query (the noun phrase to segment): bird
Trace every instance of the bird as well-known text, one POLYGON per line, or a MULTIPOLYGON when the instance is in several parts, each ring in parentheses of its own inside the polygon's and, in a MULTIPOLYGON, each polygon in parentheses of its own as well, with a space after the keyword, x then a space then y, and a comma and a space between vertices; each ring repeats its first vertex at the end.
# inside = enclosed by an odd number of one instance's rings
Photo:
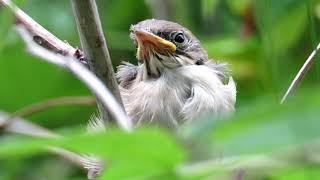
POLYGON ((187 123, 195 121, 206 115, 210 114, 216 117, 234 112, 236 100, 236 85, 228 69, 227 64, 209 59, 207 53, 201 45, 200 41, 193 35, 191 31, 177 23, 165 20, 149 19, 130 26, 130 36, 136 47, 136 52, 137 66, 128 62, 124 62, 117 67, 116 76, 119 82, 120 92, 124 107, 129 117, 137 127, 142 124, 150 124, 171 129, 176 129, 187 123))

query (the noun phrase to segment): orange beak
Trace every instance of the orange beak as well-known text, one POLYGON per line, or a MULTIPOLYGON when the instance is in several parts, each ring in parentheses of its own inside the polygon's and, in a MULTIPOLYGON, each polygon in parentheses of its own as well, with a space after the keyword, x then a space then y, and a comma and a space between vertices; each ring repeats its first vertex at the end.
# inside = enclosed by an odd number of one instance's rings
POLYGON ((143 31, 139 31, 137 30, 133 33, 135 33, 136 39, 138 43, 137 58, 139 60, 145 60, 149 58, 150 51, 155 51, 160 54, 164 54, 173 53, 176 51, 176 45, 169 41, 155 35, 151 33, 143 31))

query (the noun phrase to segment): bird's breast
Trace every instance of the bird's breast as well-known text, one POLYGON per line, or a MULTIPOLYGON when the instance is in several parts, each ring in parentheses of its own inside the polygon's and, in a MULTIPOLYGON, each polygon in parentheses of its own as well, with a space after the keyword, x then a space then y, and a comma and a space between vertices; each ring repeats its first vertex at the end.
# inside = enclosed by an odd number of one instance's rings
POLYGON ((159 124, 170 128, 176 127, 181 123, 180 121, 182 118, 181 110, 191 90, 191 86, 187 83, 185 78, 171 71, 164 70, 160 77, 156 79, 151 79, 140 81, 134 82, 130 89, 121 89, 121 93, 124 103, 126 110, 133 121, 138 124, 143 123, 152 123, 159 124))
POLYGON ((202 67, 196 66, 181 67, 173 70, 168 69, 163 71, 160 77, 156 79, 151 79, 139 81, 135 81, 129 89, 121 89, 121 93, 128 116, 137 124, 143 123, 152 123, 171 128, 173 127, 177 127, 185 121, 191 120, 195 119, 204 113, 210 112, 227 111, 232 111, 234 103, 232 97, 233 91, 222 83, 214 72, 206 67, 202 67))

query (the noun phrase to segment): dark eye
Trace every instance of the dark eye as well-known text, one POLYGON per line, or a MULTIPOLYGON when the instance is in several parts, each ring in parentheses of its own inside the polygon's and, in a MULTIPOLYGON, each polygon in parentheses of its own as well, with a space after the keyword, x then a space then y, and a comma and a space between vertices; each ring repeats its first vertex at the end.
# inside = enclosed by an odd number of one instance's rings
POLYGON ((203 65, 204 63, 202 59, 198 59, 200 60, 197 60, 195 64, 198 65, 203 65))
POLYGON ((179 33, 174 37, 174 41, 177 43, 181 43, 179 44, 184 43, 185 39, 185 35, 184 37, 183 33, 179 33))

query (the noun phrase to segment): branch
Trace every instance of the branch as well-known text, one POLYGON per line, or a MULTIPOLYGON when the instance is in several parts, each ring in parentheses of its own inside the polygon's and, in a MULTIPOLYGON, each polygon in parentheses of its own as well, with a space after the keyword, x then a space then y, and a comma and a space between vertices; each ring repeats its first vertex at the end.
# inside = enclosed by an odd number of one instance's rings
POLYGON ((59 39, 52 34, 35 21, 29 16, 20 9, 13 3, 9 0, 0 0, 0 5, 2 5, 7 8, 11 10, 14 15, 16 19, 16 23, 20 25, 23 25, 33 36, 34 41, 35 41, 40 45, 50 50, 63 55, 73 55, 76 51, 76 49, 64 42, 59 39))
MULTIPOLYGON (((87 58, 90 69, 94 72, 109 89, 116 98, 123 108, 122 102, 118 85, 115 77, 111 59, 108 50, 107 46, 103 32, 100 19, 98 12, 97 6, 95 0, 71 0, 74 15, 81 43, 86 58, 87 58)), ((99 110, 104 121, 108 120, 108 113, 104 108, 100 106, 99 110)))
POLYGON ((58 147, 47 147, 48 151, 59 156, 77 166, 87 171, 87 175, 88 179, 96 179, 104 169, 104 163, 98 158, 93 156, 81 155, 78 154, 58 147))
POLYGON ((17 30, 20 34, 22 38, 25 42, 27 46, 28 51, 33 55, 38 57, 46 61, 69 70, 71 72, 80 80, 94 93, 97 98, 102 104, 102 105, 108 109, 114 119, 115 119, 119 126, 128 132, 132 130, 132 123, 126 114, 124 110, 121 105, 120 105, 112 94, 98 78, 83 65, 73 56, 64 56, 54 53, 43 48, 34 42, 28 32, 22 27, 17 26, 17 30))
POLYGON ((308 58, 297 74, 287 90, 280 103, 283 104, 287 99, 293 92, 295 90, 296 90, 305 75, 311 67, 314 62, 315 59, 314 58, 318 51, 319 51, 320 47, 320 43, 319 43, 314 51, 310 54, 308 58))
POLYGON ((24 107, 18 110, 12 114, 2 123, 0 121, 0 128, 6 126, 18 117, 24 117, 30 114, 44 110, 50 107, 52 107, 62 105, 84 105, 88 106, 96 104, 95 103, 95 99, 91 97, 79 96, 77 97, 65 97, 55 98, 40 102, 24 107))

